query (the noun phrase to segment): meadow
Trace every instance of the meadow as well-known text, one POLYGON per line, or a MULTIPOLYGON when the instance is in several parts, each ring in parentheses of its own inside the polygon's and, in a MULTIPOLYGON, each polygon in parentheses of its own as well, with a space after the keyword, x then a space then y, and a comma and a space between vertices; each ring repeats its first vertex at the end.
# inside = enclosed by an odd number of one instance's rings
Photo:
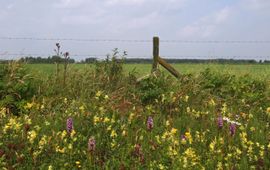
POLYGON ((138 81, 140 77, 151 72, 151 64, 125 64, 112 61, 88 65, 79 64, 69 65, 67 71, 60 65, 61 70, 56 74, 54 65, 33 65, 14 62, 0 67, 0 168, 6 169, 139 169, 270 169, 270 161, 270 66, 257 64, 253 65, 190 64, 177 64, 173 66, 182 73, 180 79, 176 79, 162 69, 149 77, 138 81))
MULTIPOLYGON (((268 64, 219 64, 213 63, 203 64, 185 63, 183 64, 172 64, 172 66, 182 74, 197 74, 203 71, 208 68, 214 71, 222 73, 226 73, 238 76, 242 76, 248 74, 254 78, 266 78, 270 77, 270 65, 268 64)), ((152 66, 151 64, 124 64, 123 67, 125 73, 134 72, 141 76, 148 74, 151 72, 152 66)), ((30 64, 26 66, 32 71, 49 74, 55 73, 56 67, 54 64, 30 64)), ((94 69, 95 65, 93 64, 72 64, 68 67, 72 70, 73 69, 79 69, 90 68, 94 69)), ((165 69, 163 69, 160 65, 160 69, 166 73, 165 69)))

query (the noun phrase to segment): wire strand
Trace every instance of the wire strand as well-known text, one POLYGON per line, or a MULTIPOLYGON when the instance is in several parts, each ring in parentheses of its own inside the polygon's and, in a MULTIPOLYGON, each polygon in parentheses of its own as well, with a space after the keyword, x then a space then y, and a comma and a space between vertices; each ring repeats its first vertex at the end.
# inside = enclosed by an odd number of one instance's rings
MULTIPOLYGON (((72 38, 45 38, 27 37, 0 37, 0 40, 19 40, 38 41, 69 41, 88 42, 105 42, 109 43, 110 42, 129 43, 152 43, 152 40, 134 39, 92 39, 72 38)), ((160 42, 165 43, 171 43, 194 44, 220 44, 218 43, 227 44, 266 44, 270 43, 270 40, 160 40, 160 42)))

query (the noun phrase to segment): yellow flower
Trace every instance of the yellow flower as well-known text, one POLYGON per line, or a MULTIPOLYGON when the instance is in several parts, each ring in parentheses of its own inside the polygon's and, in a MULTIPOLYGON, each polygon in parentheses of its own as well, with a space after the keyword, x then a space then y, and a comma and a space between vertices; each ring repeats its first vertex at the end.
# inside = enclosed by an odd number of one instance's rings
POLYGON ((194 166, 198 164, 200 158, 199 157, 198 155, 197 157, 195 150, 189 147, 184 153, 182 159, 183 163, 183 167, 186 168, 189 166, 190 167, 194 166))
POLYGON ((166 122, 166 125, 167 127, 170 126, 170 123, 168 119, 166 122))
POLYGON ((191 145, 193 141, 192 135, 191 137, 190 131, 189 131, 185 133, 185 136, 189 141, 191 145))
POLYGON ((239 155, 243 154, 242 153, 242 152, 238 147, 236 150, 236 154, 239 155))
POLYGON ((44 135, 39 142, 39 149, 41 150, 45 147, 43 146, 47 144, 47 137, 48 136, 44 135))
POLYGON ((105 117, 103 121, 105 123, 109 122, 111 120, 107 117, 105 117))
POLYGON ((111 125, 107 127, 107 131, 110 131, 112 127, 111 126, 111 125))
POLYGON ((171 146, 169 146, 168 151, 170 153, 167 153, 171 156, 176 156, 177 155, 177 151, 171 146))
POLYGON ((108 97, 110 96, 106 95, 105 94, 104 99, 108 100, 110 98, 108 97))
POLYGON ((37 133, 33 130, 31 131, 29 131, 28 134, 27 138, 32 145, 37 135, 37 133))
POLYGON ((255 127, 251 127, 250 130, 252 132, 256 131, 255 130, 255 127))
POLYGON ((169 134, 166 130, 166 133, 165 131, 161 138, 164 140, 169 136, 169 134))
POLYGON ((80 165, 80 161, 76 161, 76 163, 75 161, 76 165, 80 165))
POLYGON ((53 170, 53 168, 51 164, 48 168, 48 170, 53 170))
POLYGON ((85 109, 83 105, 79 107, 79 111, 80 109, 83 113, 85 109))
POLYGON ((96 96, 97 98, 101 96, 102 92, 103 91, 98 91, 96 94, 96 96))
POLYGON ((126 134, 127 134, 125 130, 123 130, 122 135, 122 136, 126 136, 126 134))
POLYGON ((160 170, 164 170, 165 169, 164 165, 160 164, 158 166, 160 170))
POLYGON ((111 135, 109 136, 113 137, 117 137, 117 134, 115 130, 112 130, 111 133, 111 135))
POLYGON ((209 103, 211 106, 215 106, 216 104, 214 100, 212 98, 209 102, 209 103))
POLYGON ((93 119, 94 121, 94 125, 95 125, 101 121, 101 118, 95 115, 93 119))
POLYGON ((26 109, 31 109, 33 107, 34 103, 32 102, 33 103, 28 103, 23 107, 26 109))
POLYGON ((9 121, 5 126, 3 130, 5 134, 7 131, 7 130, 12 129, 18 131, 19 131, 22 125, 21 123, 17 122, 18 121, 14 118, 10 118, 9 121))
POLYGON ((189 98, 189 96, 187 94, 185 97, 185 102, 188 102, 189 98))
POLYGON ((270 113, 270 107, 268 107, 266 111, 268 112, 266 113, 270 113))
POLYGON ((27 114, 26 116, 25 114, 24 119, 25 123, 31 125, 32 123, 32 121, 27 114))
POLYGON ((60 147, 58 146, 56 146, 56 152, 63 153, 65 152, 65 148, 60 149, 60 147))
POLYGON ((214 152, 215 150, 215 146, 217 142, 215 137, 215 139, 210 143, 209 147, 210 149, 210 151, 214 152))
POLYGON ((75 132, 77 131, 73 130, 72 131, 70 135, 72 139, 75 135, 77 133, 75 132))
POLYGON ((4 117, 2 118, 6 117, 6 113, 7 109, 4 107, 5 108, 1 108, 0 111, 0 117, 4 117))
POLYGON ((61 138, 62 140, 66 137, 67 133, 66 130, 63 130, 61 134, 61 138))
POLYGON ((131 123, 131 122, 133 119, 135 115, 136 114, 132 113, 129 115, 128 121, 130 125, 131 123))
POLYGON ((176 134, 177 133, 177 129, 176 128, 172 128, 171 130, 171 134, 176 134))
POLYGON ((217 167, 216 169, 219 170, 223 170, 223 167, 221 162, 218 162, 217 167))

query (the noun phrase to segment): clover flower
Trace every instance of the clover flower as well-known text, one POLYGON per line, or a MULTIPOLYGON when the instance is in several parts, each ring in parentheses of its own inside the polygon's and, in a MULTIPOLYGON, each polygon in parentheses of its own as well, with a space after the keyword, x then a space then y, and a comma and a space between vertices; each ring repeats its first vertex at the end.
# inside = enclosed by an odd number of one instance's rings
POLYGON ((148 130, 152 130, 153 128, 154 122, 153 124, 153 119, 150 115, 147 120, 147 128, 148 130))
POLYGON ((66 122, 66 129, 69 134, 72 132, 73 128, 73 122, 72 118, 68 118, 66 122))

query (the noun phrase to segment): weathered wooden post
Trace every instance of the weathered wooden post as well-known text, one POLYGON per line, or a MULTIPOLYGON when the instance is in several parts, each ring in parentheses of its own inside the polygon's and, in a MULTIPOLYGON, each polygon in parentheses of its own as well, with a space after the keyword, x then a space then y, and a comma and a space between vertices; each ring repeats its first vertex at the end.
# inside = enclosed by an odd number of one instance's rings
POLYGON ((169 64, 163 59, 160 57, 158 57, 158 60, 159 64, 160 64, 168 71, 174 76, 177 78, 180 78, 180 73, 169 64))
POLYGON ((154 37, 153 40, 153 60, 152 73, 156 71, 158 69, 158 65, 159 51, 159 37, 154 37))

